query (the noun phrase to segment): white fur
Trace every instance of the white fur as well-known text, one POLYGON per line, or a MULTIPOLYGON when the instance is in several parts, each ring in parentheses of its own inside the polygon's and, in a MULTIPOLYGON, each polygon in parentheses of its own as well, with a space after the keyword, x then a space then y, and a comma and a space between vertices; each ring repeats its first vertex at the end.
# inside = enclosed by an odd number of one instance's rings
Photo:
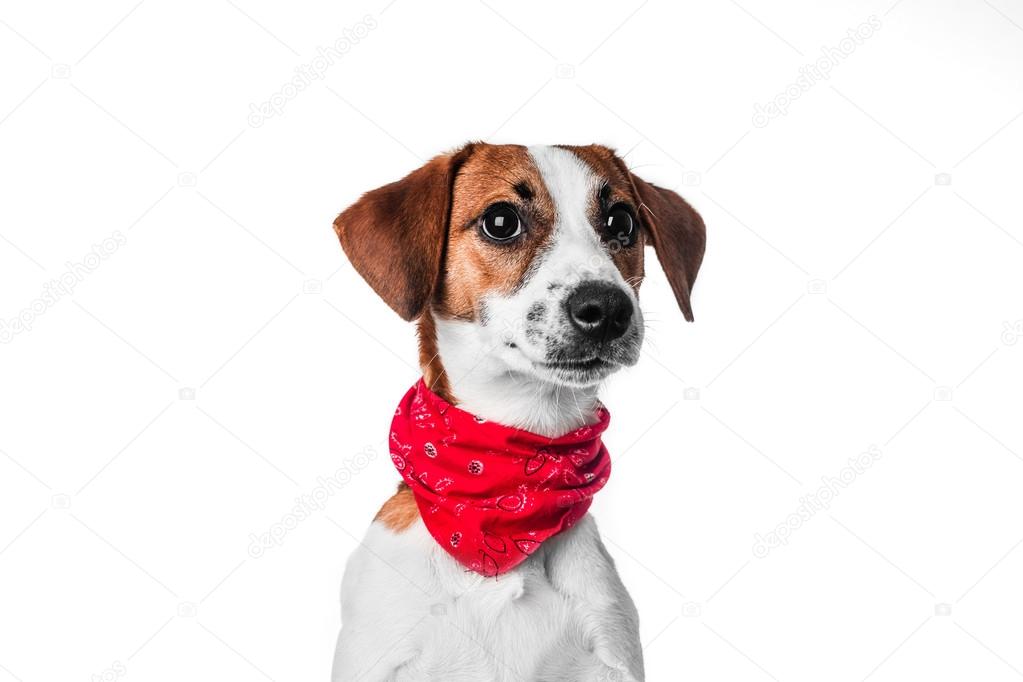
MULTIPOLYGON (((496 578, 486 578, 464 569, 433 540, 420 519, 399 534, 373 522, 364 541, 349 559, 342 587, 342 628, 334 661, 333 682, 435 680, 446 682, 644 680, 642 653, 638 635, 638 615, 599 536, 593 517, 587 515, 571 529, 549 540, 516 569, 496 578)), ((437 341, 441 359, 461 408, 487 419, 555 437, 594 420, 598 385, 569 385, 543 367, 543 339, 563 336, 568 328, 561 305, 573 284, 586 280, 601 280, 621 286, 631 297, 637 311, 627 364, 635 361, 642 335, 642 322, 634 292, 627 286, 586 217, 587 200, 597 191, 599 181, 579 158, 562 148, 540 147, 529 150, 555 203, 559 218, 548 248, 538 256, 526 280, 512 295, 487 297, 485 323, 437 319, 437 341), (547 307, 542 320, 526 321, 528 312, 539 301, 547 307)))
POLYGON ((465 570, 432 539, 421 520, 397 535, 378 523, 372 524, 360 548, 349 559, 342 587, 342 629, 334 661, 333 682, 401 680, 457 682, 549 680, 555 682, 644 679, 636 610, 600 539, 593 518, 588 514, 573 528, 545 542, 524 563, 502 576, 490 579, 465 570))

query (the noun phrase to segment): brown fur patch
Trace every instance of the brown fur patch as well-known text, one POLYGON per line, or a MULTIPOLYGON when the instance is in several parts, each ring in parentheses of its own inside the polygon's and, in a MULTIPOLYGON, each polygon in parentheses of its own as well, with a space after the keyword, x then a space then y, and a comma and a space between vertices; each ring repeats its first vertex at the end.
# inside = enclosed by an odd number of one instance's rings
POLYGON ((427 309, 419 319, 417 330, 419 357, 419 363, 423 373, 424 382, 432 391, 451 404, 455 404, 455 400, 452 394, 449 380, 440 358, 436 337, 436 323, 432 312, 427 309))
POLYGON ((461 167, 455 179, 444 270, 437 302, 440 313, 463 319, 478 319, 481 313, 481 298, 489 292, 509 293, 521 282, 536 253, 547 243, 556 218, 553 201, 526 147, 518 145, 482 145, 475 145, 473 154, 461 167), (524 225, 525 235, 509 244, 490 243, 479 234, 478 226, 480 218, 488 207, 499 202, 508 203, 515 207, 524 225))
POLYGON ((706 231, 702 218, 683 198, 673 191, 646 182, 635 176, 631 176, 637 194, 641 197, 643 208, 642 219, 649 232, 650 239, 680 308, 686 320, 692 322, 694 318, 691 303, 691 292, 703 259, 706 243, 706 231))
POLYGON ((394 532, 401 532, 410 527, 419 517, 419 510, 411 489, 402 481, 395 493, 385 502, 373 520, 378 521, 394 532))
POLYGON ((406 320, 415 320, 428 305, 431 296, 436 290, 440 271, 454 179, 462 163, 472 155, 474 145, 470 144, 455 152, 435 157, 402 179, 366 193, 354 204, 339 215, 334 223, 334 228, 351 263, 366 281, 387 304, 406 320))

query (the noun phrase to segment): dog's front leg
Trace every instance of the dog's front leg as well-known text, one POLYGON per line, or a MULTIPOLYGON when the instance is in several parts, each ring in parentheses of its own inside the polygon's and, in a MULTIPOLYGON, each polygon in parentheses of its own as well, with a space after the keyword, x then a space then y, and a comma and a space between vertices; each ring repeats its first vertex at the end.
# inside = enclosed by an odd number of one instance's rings
POLYGON ((406 572, 399 572, 400 559, 394 555, 394 545, 399 544, 396 538, 375 523, 363 544, 353 552, 345 571, 341 592, 343 626, 339 635, 333 663, 332 682, 387 682, 394 679, 401 668, 414 661, 419 652, 420 631, 424 620, 423 614, 428 612, 423 604, 422 592, 403 577, 406 572))
POLYGON ((587 514, 575 527, 548 542, 548 572, 553 585, 575 604, 594 655, 608 668, 603 679, 618 682, 641 682, 645 679, 637 609, 618 575, 613 561, 602 542, 593 519, 587 514))
POLYGON ((402 646, 400 640, 395 644, 386 634, 381 635, 380 631, 383 624, 366 624, 366 630, 360 630, 347 626, 343 628, 339 636, 332 669, 331 682, 389 682, 395 679, 399 669, 408 664, 416 653, 407 647, 402 646))

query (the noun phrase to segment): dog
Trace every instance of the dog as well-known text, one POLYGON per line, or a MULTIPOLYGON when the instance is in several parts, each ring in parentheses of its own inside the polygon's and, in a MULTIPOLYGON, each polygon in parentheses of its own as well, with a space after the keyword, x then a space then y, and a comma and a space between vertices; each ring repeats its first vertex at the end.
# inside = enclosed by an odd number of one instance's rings
MULTIPOLYGON (((705 225, 696 211, 676 193, 639 179, 612 149, 602 146, 527 146, 473 143, 436 157, 401 180, 369 192, 338 216, 333 226, 351 263, 380 298, 406 321, 416 321, 424 389, 446 421, 451 414, 472 415, 476 422, 552 440, 591 429, 603 411, 596 394, 604 378, 638 361, 645 328, 637 297, 644 275, 644 246, 652 245, 686 321, 693 321, 691 292, 705 252, 705 225)), ((529 544, 499 576, 497 564, 458 561, 442 535, 426 525, 438 507, 420 500, 399 449, 407 448, 392 430, 392 458, 406 480, 382 506, 362 542, 349 559, 341 585, 342 625, 333 662, 333 682, 392 680, 557 680, 644 680, 638 613, 584 503, 543 542, 529 544)), ((445 499, 435 478, 425 491, 445 499)), ((436 445, 426 443, 426 457, 436 457, 436 445)), ((490 561, 492 552, 484 547, 478 554, 490 561)), ((454 532, 449 543, 455 546, 462 533, 454 532)))

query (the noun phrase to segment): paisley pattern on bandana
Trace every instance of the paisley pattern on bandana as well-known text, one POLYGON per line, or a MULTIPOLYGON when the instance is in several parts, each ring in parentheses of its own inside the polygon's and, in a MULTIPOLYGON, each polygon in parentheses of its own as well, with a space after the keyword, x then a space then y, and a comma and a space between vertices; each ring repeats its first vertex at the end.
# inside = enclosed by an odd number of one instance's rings
POLYGON ((546 540, 576 523, 587 512, 593 497, 606 483, 611 471, 610 456, 600 440, 609 423, 609 412, 599 405, 596 422, 554 439, 483 420, 450 404, 429 390, 421 378, 405 395, 394 414, 389 440, 392 462, 413 493, 427 529, 438 544, 465 567, 485 576, 501 575, 521 563, 546 540))

